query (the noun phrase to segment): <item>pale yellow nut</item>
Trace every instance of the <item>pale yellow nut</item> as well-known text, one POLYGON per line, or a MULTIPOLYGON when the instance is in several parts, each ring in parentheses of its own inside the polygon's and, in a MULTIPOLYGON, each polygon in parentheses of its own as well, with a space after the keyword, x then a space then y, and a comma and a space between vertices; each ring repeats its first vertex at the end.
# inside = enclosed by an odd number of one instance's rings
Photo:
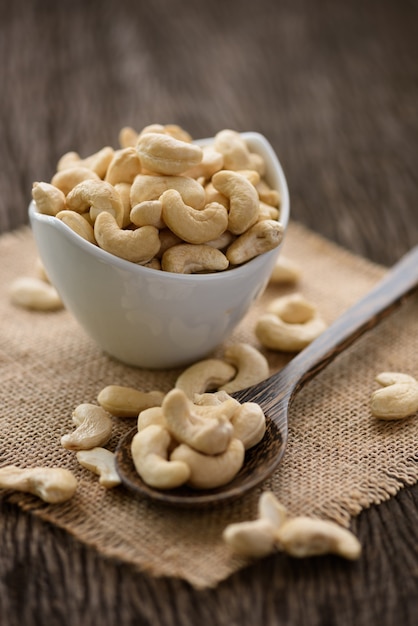
POLYGON ((115 219, 118 225, 121 226, 124 218, 124 211, 121 199, 117 191, 110 183, 103 181, 88 180, 80 183, 74 187, 66 197, 67 208, 78 213, 90 212, 90 216, 93 222, 94 222, 98 214, 102 212, 106 212, 112 215, 115 219))
POLYGON ((258 185, 257 184, 260 180, 260 174, 255 170, 247 169, 243 169, 241 170, 237 170, 237 174, 238 173, 243 176, 254 186, 258 185))
POLYGON ((119 195, 122 207, 122 215, 123 213, 121 228, 128 228, 131 224, 130 212, 131 212, 130 196, 131 184, 123 182, 115 183, 114 187, 116 191, 119 195))
POLYGON ((230 244, 225 253, 231 265, 240 265, 254 258, 279 246, 283 238, 284 229, 280 222, 272 220, 264 220, 256 223, 234 241, 230 244))
POLYGON ((162 260, 162 270, 171 272, 187 274, 220 271, 226 270, 229 266, 229 262, 225 255, 221 251, 206 244, 190 244, 186 243, 172 246, 163 253, 162 260))
POLYGON ((168 460, 168 451, 171 440, 171 436, 167 429, 153 423, 137 433, 133 438, 131 444, 132 459, 137 472, 144 482, 150 486, 160 489, 172 489, 181 486, 189 479, 190 473, 190 468, 183 460, 168 460))
POLYGON ((72 167, 80 165, 81 157, 76 151, 70 151, 63 154, 58 161, 56 170, 59 171, 72 167))
POLYGON ((140 132, 139 137, 147 133, 158 133, 167 134, 179 140, 184 141, 188 143, 192 142, 192 138, 188 132, 178 125, 174 124, 167 124, 165 125, 161 124, 156 123, 145 126, 140 132))
POLYGON ((230 170, 235 170, 250 169, 251 160, 250 156, 250 152, 245 141, 239 133, 233 130, 225 129, 220 131, 215 135, 214 142, 214 148, 224 156, 224 168, 230 170))
POLYGON ((280 255, 277 260, 270 276, 270 283, 275 284, 285 284, 294 285, 300 280, 302 273, 299 265, 282 255, 280 255))
POLYGON ((292 556, 300 558, 325 554, 335 554, 347 559, 353 560, 358 559, 361 553, 361 547, 360 543, 353 533, 331 521, 320 520, 302 516, 291 518, 284 522, 277 530, 276 535, 279 547, 284 551, 292 556))
POLYGON ((376 417, 383 420, 399 420, 413 415, 418 412, 418 381, 409 375, 398 372, 383 372, 376 377, 376 381, 384 387, 372 392, 370 404, 372 414, 376 417))
POLYGON ((91 471, 99 476, 99 483, 106 488, 112 488, 120 484, 121 480, 116 469, 115 458, 115 454, 104 448, 100 447, 96 447, 89 450, 81 450, 76 453, 77 460, 83 467, 91 471))
POLYGON ((92 244, 96 244, 93 227, 82 215, 71 210, 63 210, 56 214, 56 218, 61 220, 65 224, 74 232, 81 237, 92 244))
POLYGON ((279 217, 279 211, 278 209, 260 201, 259 206, 258 221, 263 220, 268 220, 266 219, 278 221, 279 217))
POLYGON ((175 388, 180 389, 184 392, 189 399, 193 400, 196 394, 202 394, 210 390, 217 389, 232 379, 236 375, 236 370, 234 366, 221 359, 210 358, 196 362, 185 369, 178 377, 175 383, 175 388))
POLYGON ((161 406, 155 406, 143 410, 139 413, 137 421, 137 427, 138 431, 144 430, 147 426, 152 425, 156 425, 164 427, 168 430, 168 426, 161 406))
POLYGON ((202 149, 197 145, 177 139, 167 134, 146 132, 139 137, 136 147, 141 163, 142 167, 152 172, 165 175, 179 175, 201 162, 203 155, 202 149))
POLYGON ((74 431, 61 437, 61 445, 65 448, 71 450, 86 450, 106 445, 110 438, 112 433, 112 421, 110 415, 102 407, 89 403, 85 403, 80 405, 73 411, 72 418, 77 427, 74 431))
POLYGON ((114 218, 110 213, 102 212, 97 217, 94 226, 94 232, 97 243, 104 250, 119 257, 132 262, 142 264, 146 263, 152 259, 158 252, 160 247, 160 241, 157 228, 150 226, 144 226, 135 230, 124 230, 120 229, 114 218))
POLYGON ((182 197, 184 203, 196 209, 200 209, 204 207, 205 203, 205 191, 201 184, 192 178, 183 176, 164 176, 139 174, 135 179, 131 188, 131 205, 132 207, 144 201, 153 200, 158 200, 163 193, 169 189, 174 189, 179 192, 182 197))
POLYGON ((119 132, 118 137, 119 144, 121 148, 135 147, 138 139, 138 133, 132 127, 126 126, 121 128, 119 132))
POLYGON ((112 159, 109 164, 107 170, 104 180, 113 185, 115 185, 122 182, 132 184, 135 178, 141 171, 141 164, 137 153, 135 147, 127 147, 114 152, 112 159))
POLYGON ((161 195, 160 199, 162 206, 162 218, 165 224, 179 237, 188 243, 197 244, 203 244, 218 237, 227 229, 228 223, 228 212, 222 205, 215 203, 209 204, 203 209, 197 210, 192 207, 185 204, 179 192, 173 189, 165 192, 161 195))
POLYGON ((50 284, 50 280, 47 274, 46 270, 42 261, 39 256, 36 259, 35 264, 35 268, 37 276, 39 279, 48 284, 50 284))
POLYGON ((212 178, 212 182, 216 190, 217 190, 229 199, 229 211, 228 228, 233 234, 240 235, 249 229, 258 220, 259 204, 259 200, 258 195, 254 187, 248 179, 235 171, 227 170, 223 170, 216 173, 212 178))
POLYGON ((275 300, 268 307, 268 312, 260 316, 255 327, 255 334, 262 345, 270 349, 287 352, 298 352, 307 346, 323 332, 327 326, 325 322, 312 304, 307 301, 301 294, 292 294, 275 300))
POLYGON ((64 210, 66 202, 64 193, 54 185, 44 182, 34 182, 32 189, 32 197, 36 204, 38 212, 44 214, 54 216, 60 211, 64 210))
POLYGON ((241 441, 237 439, 232 439, 226 451, 221 454, 213 455, 207 455, 196 451, 186 444, 181 444, 175 448, 170 457, 171 461, 180 461, 185 463, 190 469, 190 476, 187 482, 190 486, 196 489, 209 489, 219 487, 228 483, 236 476, 243 465, 245 452, 244 447, 241 441))
POLYGON ((182 240, 169 229, 168 228, 164 228, 160 230, 159 229, 160 249, 157 255, 157 258, 161 259, 166 251, 170 248, 176 245, 183 243, 182 240))
POLYGON ((264 413, 261 407, 256 403, 250 402, 246 402, 236 409, 231 421, 234 432, 234 437, 241 440, 246 450, 251 448, 258 444, 263 439, 266 429, 266 421, 264 413))
POLYGON ((184 175, 197 179, 202 177, 205 180, 210 180, 212 176, 223 168, 224 158, 222 154, 214 149, 212 145, 202 147, 203 155, 202 159, 199 164, 184 172, 184 175))
POLYGON ((268 555, 274 552, 276 548, 276 531, 273 525, 266 519, 256 519, 258 520, 237 523, 228 525, 224 530, 222 536, 224 541, 231 549, 234 553, 245 557, 256 558, 260 558, 268 555))
POLYGON ((280 206, 280 194, 276 189, 272 189, 267 183, 264 179, 260 179, 260 181, 255 185, 259 196, 260 201, 277 208, 280 206))
POLYGON ((157 390, 146 392, 131 387, 118 385, 108 385, 99 392, 97 399, 98 403, 108 412, 112 415, 120 417, 137 417, 140 412, 151 407, 160 406, 164 398, 164 393, 157 390))
POLYGON ((272 491, 265 491, 260 496, 258 503, 258 517, 268 520, 277 530, 286 521, 289 519, 289 514, 286 508, 276 497, 272 491))
POLYGON ((109 146, 106 146, 101 149, 95 153, 85 158, 81 159, 79 165, 86 167, 92 170, 102 179, 105 177, 107 169, 113 157, 114 152, 113 148, 109 146))
POLYGON ((166 225, 162 217, 162 202, 159 200, 147 200, 149 201, 144 201, 132 207, 130 214, 130 221, 134 224, 139 227, 147 225, 151 225, 159 229, 164 229, 166 225))
POLYGON ((229 245, 235 240, 236 236, 228 231, 224 231, 220 236, 216 238, 206 242, 206 246, 207 245, 222 251, 226 251, 229 245))
POLYGON ((55 311, 63 308, 63 303, 58 293, 54 287, 41 279, 33 277, 19 277, 12 282, 9 292, 10 300, 14 305, 31 310, 42 311, 55 311))
POLYGON ((234 429, 227 417, 215 409, 209 409, 204 417, 197 413, 192 403, 181 389, 172 389, 165 397, 162 404, 162 411, 171 434, 178 442, 187 444, 193 449, 206 454, 219 454, 225 452, 232 438, 234 429))
POLYGON ((51 184, 59 189, 67 196, 73 188, 77 186, 81 182, 89 180, 100 181, 99 176, 92 170, 88 168, 80 166, 76 166, 59 171, 51 178, 51 184))
POLYGON ((222 204, 225 208, 229 209, 229 199, 215 188, 211 181, 204 186, 205 196, 205 204, 208 204, 212 202, 217 202, 218 204, 222 204))
POLYGON ((157 270, 161 270, 161 263, 159 258, 158 257, 154 257, 149 261, 143 264, 142 263, 143 267, 147 267, 151 269, 157 270))
POLYGON ((223 357, 227 362, 232 364, 236 369, 236 373, 235 378, 218 388, 229 394, 244 389, 264 380, 269 376, 269 365, 267 359, 261 352, 251 345, 246 343, 238 343, 230 346, 225 349, 223 357))
POLYGON ((74 475, 68 470, 62 468, 52 467, 43 467, 21 468, 11 465, 0 468, 0 488, 13 490, 32 494, 46 502, 55 504, 67 501, 72 498, 77 488, 78 483, 74 475))

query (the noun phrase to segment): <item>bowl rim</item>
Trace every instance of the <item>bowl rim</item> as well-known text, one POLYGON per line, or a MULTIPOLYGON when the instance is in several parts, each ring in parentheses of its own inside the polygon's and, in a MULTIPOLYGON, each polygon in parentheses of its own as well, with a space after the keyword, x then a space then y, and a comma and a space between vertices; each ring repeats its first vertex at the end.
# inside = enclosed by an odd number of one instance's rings
MULTIPOLYGON (((275 254, 282 245, 283 239, 279 246, 267 252, 257 256, 243 264, 223 271, 198 274, 184 274, 164 271, 153 268, 146 267, 116 256, 80 237, 63 222, 54 216, 40 213, 36 210, 36 203, 32 200, 29 205, 28 211, 30 222, 36 221, 46 223, 57 230, 70 241, 106 264, 110 264, 123 270, 130 270, 144 276, 156 277, 156 272, 161 278, 170 276, 170 280, 176 280, 180 282, 196 280, 196 276, 201 281, 210 282, 228 276, 234 276, 238 278, 240 274, 247 274, 249 267, 255 267, 262 263, 267 255, 275 254)), ((290 207, 289 194, 286 178, 280 162, 270 143, 261 133, 250 131, 239 133, 245 139, 259 143, 268 154, 280 182, 281 204, 280 222, 283 226, 285 236, 289 220, 290 207)), ((194 140, 194 143, 203 146, 213 142, 214 137, 194 140)))

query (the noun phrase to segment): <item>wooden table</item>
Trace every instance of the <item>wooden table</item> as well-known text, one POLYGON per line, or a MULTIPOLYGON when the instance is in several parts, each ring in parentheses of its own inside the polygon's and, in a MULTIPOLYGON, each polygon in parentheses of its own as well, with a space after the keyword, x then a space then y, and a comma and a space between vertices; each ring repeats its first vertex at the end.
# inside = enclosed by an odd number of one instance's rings
MULTIPOLYGON (((221 129, 256 130, 268 136, 284 165, 291 193, 292 217, 343 246, 378 263, 390 265, 418 241, 418 115, 418 5, 410 0, 309 1, 297 0, 229 0, 208 2, 187 0, 113 1, 17 0, 0 4, 0 232, 11 230, 27 222, 26 212, 32 181, 49 179, 62 152, 75 149, 85 156, 106 144, 116 145, 119 127, 130 124, 138 129, 152 122, 179 122, 195 137, 208 136, 221 129)), ((352 526, 364 546, 364 557, 355 565, 330 557, 296 561, 275 555, 235 575, 214 590, 196 591, 183 581, 153 579, 118 562, 106 560, 65 533, 0 500, 0 623, 5 626, 41 624, 101 625, 150 624, 307 625, 416 625, 418 617, 418 485, 406 488, 388 502, 361 513, 352 526)))

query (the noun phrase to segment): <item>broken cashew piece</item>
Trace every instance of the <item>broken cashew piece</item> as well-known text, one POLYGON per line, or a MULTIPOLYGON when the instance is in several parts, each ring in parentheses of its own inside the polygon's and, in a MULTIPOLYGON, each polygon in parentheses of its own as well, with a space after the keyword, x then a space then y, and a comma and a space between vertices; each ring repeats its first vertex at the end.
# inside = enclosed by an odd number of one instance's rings
POLYGON ((234 366, 220 359, 204 359, 193 364, 187 368, 180 374, 175 383, 175 387, 182 390, 189 399, 193 400, 196 394, 202 394, 212 389, 217 389, 228 382, 235 376, 236 370, 234 366))
POLYGON ((231 265, 240 265, 250 260, 255 257, 278 247, 282 240, 284 231, 282 224, 274 220, 267 219, 257 222, 235 240, 226 250, 226 255, 231 265))
POLYGON ((145 226, 132 230, 124 230, 120 229, 115 219, 110 213, 102 212, 97 217, 94 226, 94 232, 97 243, 104 250, 126 260, 141 264, 147 263, 157 254, 160 248, 160 241, 158 233, 158 229, 152 226, 145 226))
POLYGON ((261 344, 270 349, 288 352, 298 352, 308 345, 326 329, 326 324, 313 305, 306 300, 301 294, 292 294, 275 299, 267 309, 267 313, 263 314, 258 320, 255 327, 255 333, 261 344))
POLYGON ((86 450, 103 446, 109 441, 112 431, 112 421, 110 415, 102 407, 87 403, 79 405, 73 412, 72 417, 77 427, 73 432, 62 436, 61 441, 61 445, 65 448, 71 450, 86 450))
POLYGON ((38 497, 48 503, 60 503, 69 500, 74 494, 77 488, 77 481, 74 475, 68 470, 62 468, 50 467, 21 468, 11 465, 0 468, 0 488, 14 490, 29 493, 38 497))
POLYGON ((190 474, 190 470, 187 464, 181 460, 168 460, 168 449, 170 445, 171 439, 170 433, 164 427, 154 424, 152 424, 135 434, 131 443, 131 447, 133 462, 136 470, 145 483, 152 487, 163 489, 170 489, 183 485, 189 478, 190 474))
POLYGON ((32 197, 36 204, 38 212, 44 214, 54 216, 59 212, 65 209, 66 203, 65 194, 58 188, 50 183, 42 182, 34 182, 32 188, 32 197))
POLYGON ((212 179, 212 183, 216 190, 229 199, 229 206, 228 230, 235 235, 240 235, 246 231, 257 222, 259 209, 259 200, 258 195, 254 187, 246 177, 234 171, 228 170, 221 170, 213 175, 212 179))
POLYGON ((142 167, 155 173, 166 175, 179 175, 201 162, 203 157, 203 152, 201 148, 195 144, 183 141, 164 133, 156 133, 148 132, 140 135, 136 147, 142 167))
POLYGON ((121 480, 116 470, 115 459, 114 453, 102 447, 97 447, 87 450, 81 450, 76 453, 77 459, 82 466, 98 475, 99 477, 99 483, 106 488, 111 488, 120 484, 121 480))
POLYGON ((114 385, 108 385, 99 392, 97 400, 104 410, 117 417, 137 417, 140 412, 151 407, 160 406, 164 397, 164 393, 157 390, 147 392, 124 386, 114 385))
POLYGON ((19 277, 12 282, 9 292, 11 303, 17 306, 31 310, 44 311, 55 311, 63 308, 63 303, 58 293, 54 287, 43 280, 39 278, 31 277, 19 277))
POLYGON ((370 405, 372 414, 376 417, 383 420, 399 420, 410 416, 418 412, 418 381, 410 375, 397 372, 383 372, 376 377, 376 380, 383 388, 377 390, 372 393, 370 405))
POLYGON ((203 454, 195 450, 186 444, 181 444, 175 448, 170 457, 171 461, 180 461, 186 464, 190 469, 190 476, 187 482, 191 487, 198 489, 206 489, 215 488, 228 483, 234 478, 241 468, 244 462, 244 456, 245 452, 244 447, 241 441, 237 439, 232 439, 229 444, 227 449, 223 453, 215 455, 209 455, 203 454))
POLYGON ((163 270, 169 272, 186 274, 210 272, 222 271, 228 268, 229 262, 225 255, 219 250, 207 244, 197 244, 181 243, 170 246, 162 255, 161 264, 163 270))
POLYGON ((223 358, 234 366, 237 371, 236 376, 231 380, 218 388, 229 394, 244 389, 260 382, 269 376, 269 365, 267 360, 261 352, 249 344, 244 343, 240 343, 229 346, 224 352, 223 358))

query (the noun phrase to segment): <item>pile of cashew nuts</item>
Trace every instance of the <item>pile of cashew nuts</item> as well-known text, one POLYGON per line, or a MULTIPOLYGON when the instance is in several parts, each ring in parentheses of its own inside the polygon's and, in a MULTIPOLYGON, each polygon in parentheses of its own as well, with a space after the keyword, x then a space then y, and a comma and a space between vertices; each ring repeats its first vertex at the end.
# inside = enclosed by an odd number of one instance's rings
POLYGON ((202 273, 222 271, 245 263, 253 258, 278 246, 282 240, 283 228, 280 222, 280 195, 265 181, 265 162, 258 153, 251 152, 242 136, 237 132, 226 129, 217 133, 212 144, 202 147, 192 142, 191 136, 177 125, 152 124, 137 132, 127 126, 119 132, 120 148, 105 147, 89 157, 82 158, 75 152, 64 153, 57 165, 57 171, 49 182, 34 182, 31 194, 39 212, 57 217, 80 236, 110 253, 134 263, 161 270, 178 273, 202 273))

